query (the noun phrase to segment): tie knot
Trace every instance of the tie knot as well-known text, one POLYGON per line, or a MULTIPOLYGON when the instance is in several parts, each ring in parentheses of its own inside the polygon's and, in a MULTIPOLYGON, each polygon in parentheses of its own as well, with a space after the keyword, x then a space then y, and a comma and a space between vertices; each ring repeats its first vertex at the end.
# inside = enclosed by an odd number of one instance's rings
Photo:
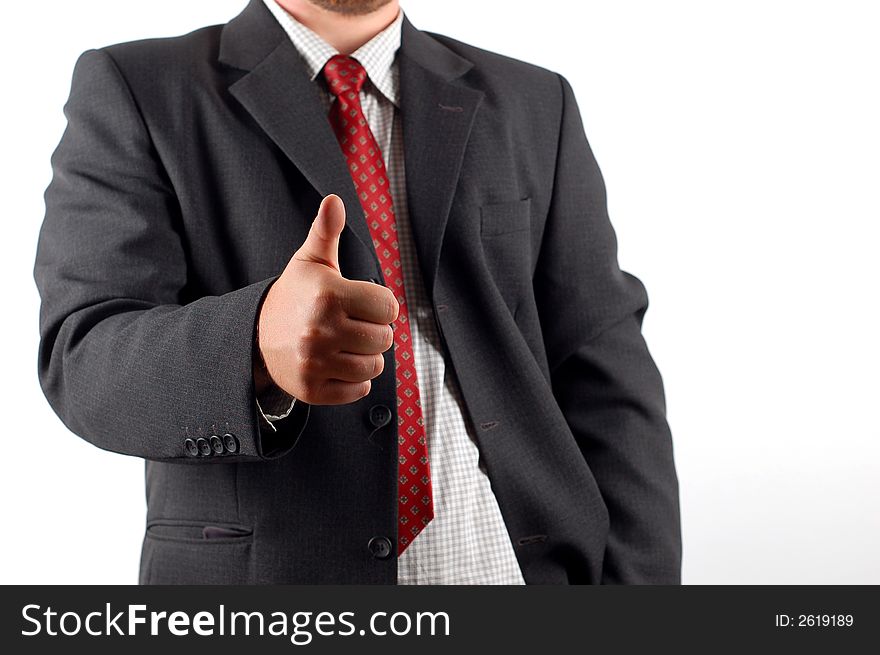
POLYGON ((324 75, 330 90, 334 95, 350 101, 355 100, 367 76, 366 70, 357 60, 345 55, 335 55, 328 60, 323 69, 324 75))

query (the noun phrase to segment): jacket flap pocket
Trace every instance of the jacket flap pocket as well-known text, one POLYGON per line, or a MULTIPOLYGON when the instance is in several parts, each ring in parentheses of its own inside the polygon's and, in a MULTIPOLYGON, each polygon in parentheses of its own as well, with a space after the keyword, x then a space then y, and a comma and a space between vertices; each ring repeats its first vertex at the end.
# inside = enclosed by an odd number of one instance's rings
POLYGON ((163 540, 194 542, 210 541, 216 543, 222 541, 239 540, 249 538, 253 535, 253 529, 241 525, 225 523, 178 521, 167 520, 156 520, 147 525, 147 535, 152 538, 163 540))

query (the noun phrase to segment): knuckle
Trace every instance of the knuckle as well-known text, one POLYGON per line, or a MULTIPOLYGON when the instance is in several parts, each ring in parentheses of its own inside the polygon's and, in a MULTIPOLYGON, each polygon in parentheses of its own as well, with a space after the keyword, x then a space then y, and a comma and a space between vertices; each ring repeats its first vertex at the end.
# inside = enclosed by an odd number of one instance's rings
POLYGON ((300 365, 301 370, 303 374, 309 376, 313 376, 317 374, 320 368, 317 359, 312 357, 306 357, 301 360, 300 365))
POLYGON ((324 331, 319 325, 309 325, 304 330, 299 339, 298 353, 299 359, 309 358, 313 358, 320 349, 325 337, 324 331))
POLYGON ((368 357, 359 357, 358 366, 358 379, 362 381, 369 379, 374 376, 372 374, 374 367, 374 365, 368 357))
POLYGON ((299 392, 295 396, 297 399, 309 404, 322 404, 322 399, 320 395, 320 389, 314 384, 310 383, 308 384, 303 384, 299 392))
POLYGON ((320 391, 321 391, 320 386, 314 382, 304 382, 301 386, 301 388, 296 395, 297 398, 308 404, 317 404, 321 402, 320 391))
POLYGON ((326 378, 322 378, 314 383, 315 396, 317 400, 315 404, 334 405, 344 403, 344 385, 336 381, 332 381, 326 378))
POLYGON ((388 318, 387 322, 390 323, 396 318, 399 306, 396 298, 391 290, 387 290, 385 297, 385 311, 388 318))
POLYGON ((377 377, 383 373, 385 365, 385 358, 381 355, 376 355, 374 362, 373 374, 369 377, 373 378, 377 377))
POLYGON ((332 312, 337 308, 339 301, 338 296, 334 290, 325 286, 321 286, 314 290, 311 299, 311 303, 315 314, 320 315, 325 315, 332 312))
POLYGON ((312 352, 300 352, 297 357, 297 363, 300 375, 305 381, 309 382, 317 378, 323 367, 321 359, 312 352))
POLYGON ((343 370, 346 378, 352 383, 355 383, 367 379, 368 375, 367 367, 361 356, 346 354, 341 361, 343 370))

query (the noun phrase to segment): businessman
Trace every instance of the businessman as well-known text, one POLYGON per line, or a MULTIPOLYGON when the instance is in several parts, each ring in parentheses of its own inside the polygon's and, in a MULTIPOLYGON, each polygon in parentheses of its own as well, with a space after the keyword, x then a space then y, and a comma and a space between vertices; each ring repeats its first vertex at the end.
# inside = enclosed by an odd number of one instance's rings
POLYGON ((414 28, 394 0, 252 0, 235 20, 176 38, 140 41, 87 51, 76 64, 66 114, 69 124, 55 153, 34 271, 41 298, 39 376, 48 401, 71 431, 101 448, 145 459, 148 509, 139 580, 144 584, 229 583, 518 584, 679 583, 681 556, 678 489, 661 379, 640 333, 648 298, 640 281, 619 269, 602 178, 584 134, 572 88, 557 74, 414 28))

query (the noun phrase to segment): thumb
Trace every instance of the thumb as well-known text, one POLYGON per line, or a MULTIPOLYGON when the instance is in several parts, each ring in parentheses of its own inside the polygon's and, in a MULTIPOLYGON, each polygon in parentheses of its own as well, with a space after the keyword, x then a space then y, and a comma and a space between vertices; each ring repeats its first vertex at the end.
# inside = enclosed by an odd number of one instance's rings
POLYGON ((332 194, 325 197, 322 202, 305 241, 294 256, 298 259, 323 264, 331 267, 339 271, 338 251, 339 237, 345 225, 345 209, 343 201, 337 196, 332 194))

